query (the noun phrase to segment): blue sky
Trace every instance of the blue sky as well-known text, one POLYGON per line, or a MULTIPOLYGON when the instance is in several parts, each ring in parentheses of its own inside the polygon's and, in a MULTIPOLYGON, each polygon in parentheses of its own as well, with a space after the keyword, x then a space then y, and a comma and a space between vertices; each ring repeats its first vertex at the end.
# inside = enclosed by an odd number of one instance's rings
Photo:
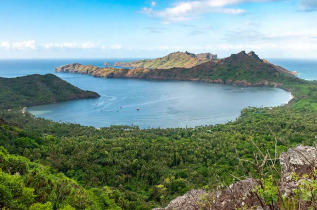
POLYGON ((249 51, 253 50, 263 58, 317 58, 317 0, 152 0, 42 0, 0 0, 0 58, 148 58, 162 56, 174 51, 207 52, 215 53, 222 57, 244 50, 249 51))

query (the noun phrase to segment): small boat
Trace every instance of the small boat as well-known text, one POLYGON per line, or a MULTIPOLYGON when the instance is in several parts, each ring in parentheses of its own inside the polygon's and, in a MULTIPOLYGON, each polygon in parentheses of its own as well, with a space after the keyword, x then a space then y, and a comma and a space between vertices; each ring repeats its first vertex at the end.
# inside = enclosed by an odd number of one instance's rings
POLYGON ((139 111, 141 109, 137 108, 136 110, 139 111))

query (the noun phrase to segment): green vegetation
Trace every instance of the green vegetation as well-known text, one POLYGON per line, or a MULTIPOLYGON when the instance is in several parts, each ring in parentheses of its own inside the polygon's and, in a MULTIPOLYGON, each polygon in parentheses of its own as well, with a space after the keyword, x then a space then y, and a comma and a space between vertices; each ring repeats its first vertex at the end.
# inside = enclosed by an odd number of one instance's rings
POLYGON ((75 99, 86 98, 90 98, 99 97, 99 94, 89 91, 83 91, 52 74, 48 74, 46 75, 33 75, 15 78, 0 78, 0 109, 10 109, 18 106, 22 107, 24 106, 28 106, 51 103, 75 99))
POLYGON ((294 189, 291 196, 283 196, 282 192, 280 192, 278 179, 277 179, 271 175, 264 178, 264 177, 258 180, 261 184, 256 187, 252 191, 257 194, 259 199, 261 199, 263 205, 267 206, 271 209, 317 209, 317 170, 313 169, 309 174, 297 175, 299 174, 293 173, 289 178, 289 180, 297 184, 297 188, 294 189))
MULTIPOLYGON (((275 69, 273 77, 268 72, 270 67, 264 68, 263 61, 252 62, 253 56, 241 54, 230 58, 223 69, 241 72, 239 68, 250 66, 259 67, 251 71, 257 75, 265 76, 268 82, 278 83, 280 87, 291 90, 295 98, 290 105, 272 108, 245 108, 237 120, 223 125, 207 126, 193 128, 157 129, 149 129, 141 130, 137 127, 115 126, 100 129, 68 123, 57 123, 43 119, 35 118, 28 113, 22 116, 19 107, 25 105, 21 101, 13 103, 14 109, 0 111, 0 147, 0 166, 1 170, 0 187, 0 207, 24 209, 30 208, 63 209, 105 209, 109 208, 136 209, 148 209, 158 206, 165 206, 169 201, 191 189, 200 188, 211 190, 231 184, 240 177, 250 176, 261 178, 258 174, 260 153, 268 153, 269 159, 298 144, 314 145, 316 141, 317 119, 317 82, 310 82, 302 80, 275 69), (237 62, 247 57, 251 59, 249 64, 237 62)), ((257 192, 267 202, 276 201, 274 184, 265 179, 263 183, 268 187, 257 192)), ((268 176, 278 180, 279 176, 279 164, 274 171, 266 163, 262 169, 268 176)), ((305 189, 312 186, 303 185, 300 193, 305 194, 305 189)), ((256 83, 256 77, 251 77, 256 83)))
MULTIPOLYGON (((87 208, 94 209, 120 209, 115 203, 114 199, 117 195, 109 188, 105 187, 101 189, 97 188, 92 188, 87 190, 79 186, 75 181, 68 178, 61 173, 57 173, 49 167, 39 164, 30 162, 28 159, 20 156, 11 155, 2 147, 0 147, 0 208, 17 209, 83 209, 87 208)), ((12 128, 19 136, 19 130, 12 128)))
POLYGON ((206 62, 212 60, 212 54, 208 53, 197 54, 197 55, 187 52, 176 52, 168 55, 164 57, 155 59, 147 60, 142 60, 130 62, 116 62, 113 66, 126 67, 138 68, 153 69, 168 69, 176 67, 186 68, 190 68, 192 67, 206 62))

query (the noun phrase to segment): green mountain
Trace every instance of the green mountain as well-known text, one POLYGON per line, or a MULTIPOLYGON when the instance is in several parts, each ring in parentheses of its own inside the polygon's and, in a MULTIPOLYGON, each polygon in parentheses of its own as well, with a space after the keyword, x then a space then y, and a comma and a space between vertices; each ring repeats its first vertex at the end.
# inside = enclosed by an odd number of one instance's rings
POLYGON ((14 78, 0 78, 0 109, 9 109, 14 108, 18 106, 28 106, 44 104, 52 103, 76 99, 87 98, 91 98, 100 97, 97 93, 89 91, 84 91, 72 85, 52 74, 48 74, 44 75, 33 75, 14 78))
POLYGON ((279 66, 274 65, 265 60, 261 60, 254 52, 246 53, 243 51, 237 54, 234 54, 229 57, 216 62, 210 61, 201 64, 190 68, 153 69, 127 69, 105 68, 101 68, 90 65, 85 66, 77 63, 62 66, 55 69, 56 72, 88 74, 98 77, 119 78, 129 78, 152 79, 166 79, 202 81, 226 84, 234 84, 248 86, 261 86, 265 85, 278 86, 291 80, 299 80, 294 76, 295 74, 279 66))
POLYGON ((191 53, 187 52, 178 52, 172 53, 164 57, 155 59, 149 59, 130 62, 116 62, 113 66, 124 67, 140 68, 151 69, 168 69, 176 67, 188 68, 213 60, 213 58, 216 59, 217 58, 212 56, 215 56, 209 53, 207 53, 195 54, 191 53))

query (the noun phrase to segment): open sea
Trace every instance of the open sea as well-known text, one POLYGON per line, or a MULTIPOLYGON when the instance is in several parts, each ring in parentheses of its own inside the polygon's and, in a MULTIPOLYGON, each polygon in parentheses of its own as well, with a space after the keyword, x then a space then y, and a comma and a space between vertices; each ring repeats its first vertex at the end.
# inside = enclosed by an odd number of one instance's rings
MULTIPOLYGON (((14 77, 32 74, 43 74, 52 73, 74 85, 82 89, 98 92, 102 97, 94 99, 77 100, 53 104, 30 107, 27 110, 37 117, 41 117, 62 122, 69 122, 98 127, 104 127, 114 125, 136 125, 142 128, 158 128, 193 127, 202 125, 219 124, 234 120, 239 116, 242 109, 250 106, 265 107, 270 107, 282 105, 288 102, 292 97, 290 93, 281 89, 264 87, 240 87, 200 82, 176 81, 164 81, 129 79, 117 79, 97 78, 86 75, 55 73, 53 68, 66 64, 73 63, 90 64, 102 67, 105 61, 112 63, 118 60, 109 59, 13 59, 11 60, 0 60, 0 77, 14 77)), ((317 80, 317 60, 267 59, 272 63, 280 65, 291 71, 297 71, 300 78, 311 80, 317 80)), ((130 61, 133 59, 120 59, 120 61, 130 61)))

